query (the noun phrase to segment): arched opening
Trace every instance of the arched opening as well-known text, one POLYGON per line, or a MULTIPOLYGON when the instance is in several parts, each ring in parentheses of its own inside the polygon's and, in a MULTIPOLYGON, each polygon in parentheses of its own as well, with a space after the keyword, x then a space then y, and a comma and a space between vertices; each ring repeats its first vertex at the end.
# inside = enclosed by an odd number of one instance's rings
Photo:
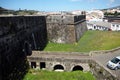
POLYGON ((61 65, 55 65, 54 67, 54 71, 64 71, 64 67, 61 65))
POLYGON ((83 67, 82 67, 78 65, 79 66, 74 66, 72 71, 79 71, 77 70, 83 71, 83 67))

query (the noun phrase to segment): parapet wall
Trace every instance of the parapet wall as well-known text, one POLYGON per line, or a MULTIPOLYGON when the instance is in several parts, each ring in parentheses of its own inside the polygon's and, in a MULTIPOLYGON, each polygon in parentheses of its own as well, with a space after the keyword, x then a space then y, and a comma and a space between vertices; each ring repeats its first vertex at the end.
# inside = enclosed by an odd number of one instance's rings
POLYGON ((47 32, 49 41, 57 43, 74 43, 78 41, 85 31, 87 31, 85 16, 86 15, 78 15, 80 16, 72 15, 48 15, 46 19, 47 23, 47 32))
POLYGON ((92 60, 91 64, 90 62, 89 64, 91 72, 92 72, 97 79, 98 80, 119 80, 118 77, 115 76, 115 74, 113 74, 109 71, 106 69, 106 67, 101 66, 101 64, 99 62, 92 60))

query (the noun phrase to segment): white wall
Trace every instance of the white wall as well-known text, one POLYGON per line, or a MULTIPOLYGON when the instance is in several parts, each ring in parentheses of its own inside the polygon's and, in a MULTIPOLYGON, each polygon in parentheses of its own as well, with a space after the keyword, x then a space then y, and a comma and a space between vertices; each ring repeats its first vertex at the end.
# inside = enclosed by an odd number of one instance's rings
POLYGON ((114 31, 119 31, 120 29, 120 24, 112 24, 111 22, 111 30, 114 31))

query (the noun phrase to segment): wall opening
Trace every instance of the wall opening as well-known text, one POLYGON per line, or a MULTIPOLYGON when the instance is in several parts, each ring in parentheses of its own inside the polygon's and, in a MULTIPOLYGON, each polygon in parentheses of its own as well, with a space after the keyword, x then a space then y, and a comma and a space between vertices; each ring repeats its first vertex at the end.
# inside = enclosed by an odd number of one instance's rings
POLYGON ((31 68, 34 68, 32 69, 36 68, 36 62, 31 62, 31 68))
POLYGON ((79 71, 77 70, 83 71, 83 67, 82 67, 78 65, 79 66, 74 66, 72 71, 79 71))
POLYGON ((27 55, 31 55, 32 53, 31 44, 30 46, 29 42, 25 41, 24 46, 24 53, 27 55))
POLYGON ((46 66, 45 62, 40 62, 40 69, 46 68, 46 66))
POLYGON ((55 65, 54 67, 54 71, 64 71, 64 67, 61 65, 55 65))

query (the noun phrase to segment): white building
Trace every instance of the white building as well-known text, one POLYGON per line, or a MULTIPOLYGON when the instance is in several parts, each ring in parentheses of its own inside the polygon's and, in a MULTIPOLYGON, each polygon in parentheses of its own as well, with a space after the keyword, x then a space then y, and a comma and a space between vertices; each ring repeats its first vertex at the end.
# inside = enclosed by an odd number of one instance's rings
POLYGON ((75 15, 80 15, 84 14, 84 16, 86 12, 84 11, 79 10, 75 10, 75 11, 70 12, 75 15))
POLYGON ((110 28, 111 24, 108 22, 96 21, 98 22, 94 21, 90 21, 92 22, 87 22, 87 26, 88 30, 110 30, 110 28))
POLYGON ((114 31, 120 31, 120 23, 115 22, 111 22, 111 30, 114 31))
POLYGON ((116 31, 120 31, 120 23, 114 22, 103 22, 99 21, 101 22, 92 21, 91 22, 87 22, 87 26, 88 30, 103 30, 116 31))
POLYGON ((86 20, 89 21, 103 21, 102 18, 103 20, 104 14, 102 11, 98 10, 91 10, 93 11, 88 11, 86 14, 86 20))

